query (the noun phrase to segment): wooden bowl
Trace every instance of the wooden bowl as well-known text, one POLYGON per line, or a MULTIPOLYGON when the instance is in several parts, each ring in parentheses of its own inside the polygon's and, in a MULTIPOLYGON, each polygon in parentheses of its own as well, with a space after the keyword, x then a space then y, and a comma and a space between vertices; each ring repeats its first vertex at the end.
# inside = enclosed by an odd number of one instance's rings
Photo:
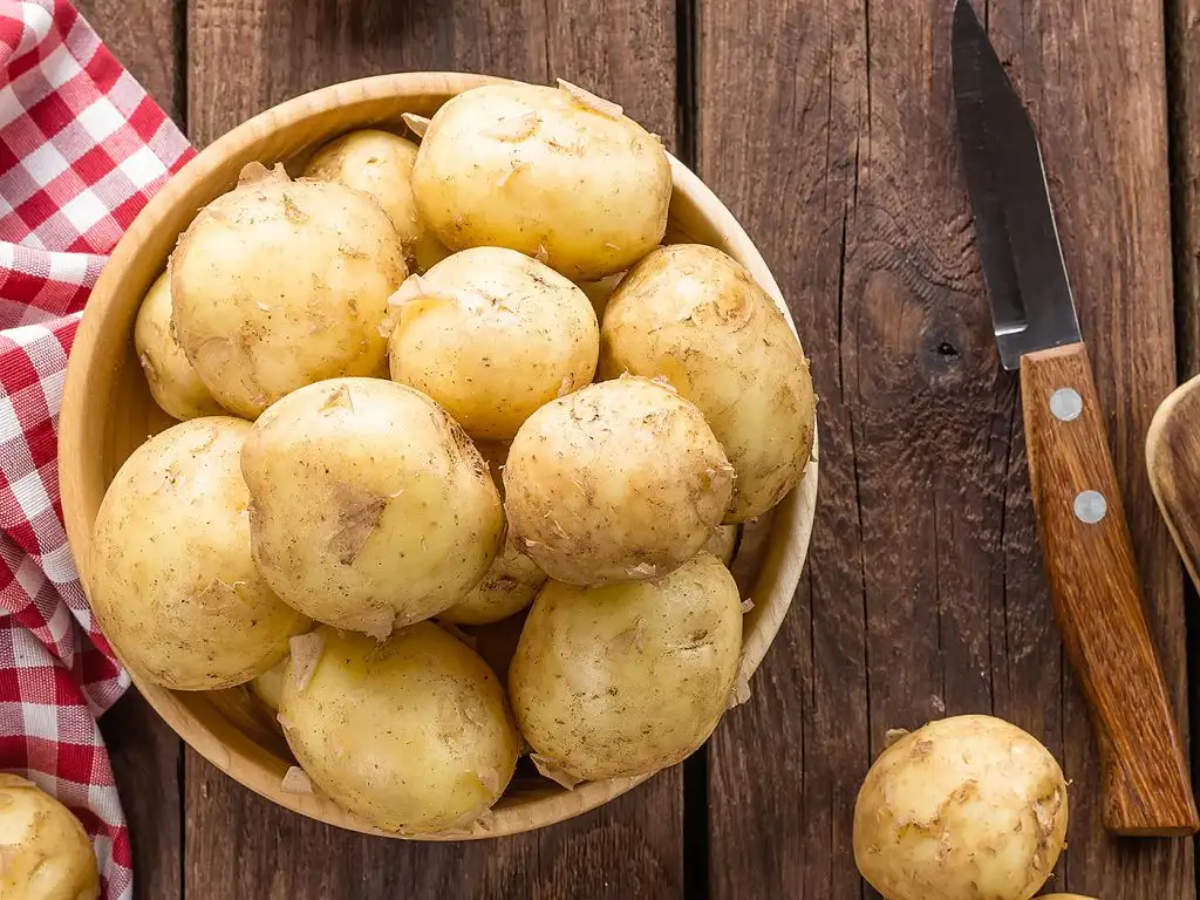
MULTIPOLYGON (((240 169, 249 161, 284 162, 291 175, 298 174, 313 149, 347 130, 371 126, 403 132, 402 112, 430 115, 450 96, 496 79, 466 74, 412 73, 369 78, 328 87, 283 103, 245 122, 204 150, 155 195, 116 247, 92 294, 70 357, 60 421, 60 478, 67 531, 85 589, 89 585, 93 523, 106 488, 124 460, 144 440, 173 423, 152 400, 133 349, 133 324, 141 299, 165 265, 179 235, 203 206, 235 185, 240 169)), ((252 790, 285 807, 330 824, 366 832, 377 830, 320 796, 282 792, 281 779, 291 762, 285 743, 244 688, 215 692, 172 692, 130 672, 136 687, 179 735, 210 762, 252 790)), ((755 671, 778 630, 800 578, 813 520, 817 475, 816 451, 801 483, 775 510, 749 590, 756 607, 747 615, 741 674, 748 678, 755 671)), ((648 776, 585 783, 570 792, 538 777, 520 776, 496 806, 490 822, 453 835, 429 835, 429 839, 500 836, 529 830, 582 814, 631 789, 648 776)), ((702 242, 719 248, 740 261, 788 314, 778 287, 756 248, 730 213, 693 173, 672 158, 674 185, 667 240, 702 242)))

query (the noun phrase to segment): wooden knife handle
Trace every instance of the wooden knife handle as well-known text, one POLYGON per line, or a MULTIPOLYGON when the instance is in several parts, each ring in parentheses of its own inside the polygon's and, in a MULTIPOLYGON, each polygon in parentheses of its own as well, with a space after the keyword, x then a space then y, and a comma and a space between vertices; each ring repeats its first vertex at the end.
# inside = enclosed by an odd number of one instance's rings
POLYGON ((1187 764, 1160 663, 1147 626, 1134 554, 1087 353, 1082 342, 1026 355, 1021 359, 1021 384, 1031 485, 1048 578, 1066 650, 1090 705, 1102 755, 1104 825, 1112 832, 1129 835, 1184 835, 1200 830, 1187 764))

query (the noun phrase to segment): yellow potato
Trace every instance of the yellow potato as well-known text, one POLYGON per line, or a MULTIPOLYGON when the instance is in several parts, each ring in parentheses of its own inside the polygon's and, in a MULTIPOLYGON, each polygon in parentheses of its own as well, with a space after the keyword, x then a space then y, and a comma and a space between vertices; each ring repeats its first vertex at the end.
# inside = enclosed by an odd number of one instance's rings
POLYGON ((250 496, 239 468, 239 456, 251 424, 231 417, 205 417, 176 425, 140 446, 123 465, 106 492, 94 525, 90 605, 126 663, 156 684, 176 690, 212 690, 244 683, 275 665, 287 651, 289 637, 308 629, 310 622, 278 599, 252 563, 248 508, 250 496))
POLYGON ((608 302, 614 290, 624 276, 625 272, 620 272, 597 281, 580 282, 578 286, 588 297, 598 318, 602 318, 608 302))
POLYGON ((625 378, 590 386, 544 406, 526 421, 512 443, 504 476, 508 525, 518 544, 552 579, 577 584, 600 584, 656 577, 665 574, 699 552, 726 511, 732 488, 732 471, 714 435, 698 409, 667 386, 647 379, 625 378))
POLYGON ((264 705, 274 712, 278 710, 284 680, 289 664, 289 657, 285 656, 282 660, 270 669, 253 679, 249 685, 251 691, 264 705))
POLYGON ((609 379, 626 372, 647 377, 664 377, 703 412, 738 475, 726 522, 744 522, 770 510, 796 485, 810 459, 815 431, 815 398, 807 359, 784 317, 766 293, 740 264, 716 249, 700 245, 673 245, 656 250, 630 271, 611 296, 602 322, 600 376, 609 379))
POLYGON ((371 197, 338 184, 303 181, 292 183, 281 174, 265 175, 260 165, 237 189, 216 199, 202 211, 180 239, 170 264, 175 335, 201 379, 225 409, 253 420, 271 403, 301 386, 332 377, 369 375, 377 371, 386 355, 386 339, 380 329, 387 315, 387 300, 407 275, 400 240, 386 214, 371 197))
POLYGON ((682 761, 707 739, 729 704, 741 650, 742 620, 738 590, 728 570, 713 555, 702 552, 671 574, 655 580, 586 589, 551 581, 537 597, 525 625, 509 673, 509 692, 519 725, 541 769, 576 781, 649 773, 682 761))
POLYGON ((295 650, 282 693, 279 719, 292 752, 313 783, 341 806, 382 830, 409 834, 433 832, 467 826, 486 812, 502 794, 514 772, 520 742, 504 693, 494 673, 476 653, 432 623, 423 622, 398 631, 381 644, 365 637, 324 628, 296 641, 308 644, 295 650))
POLYGON ((703 548, 718 558, 728 567, 731 563, 736 551, 739 539, 739 525, 721 525, 713 531, 703 548))
POLYGON ((459 601, 482 578, 500 548, 504 527, 500 500, 485 463, 460 427, 430 398, 407 387, 377 378, 335 379, 301 388, 271 407, 255 424, 242 453, 242 466, 253 502, 250 524, 254 558, 259 570, 283 600, 318 621, 384 638, 393 629, 437 614, 459 601))
MULTIPOLYGON (((456 605, 439 614, 441 620, 455 624, 482 625, 501 621, 526 608, 547 579, 547 575, 518 546, 510 531, 502 550, 495 559, 482 580, 456 605)), ((479 442, 476 446, 487 463, 502 500, 504 496, 502 474, 508 451, 507 445, 493 442, 479 442)))
POLYGON ((318 150, 305 169, 305 176, 323 181, 336 182, 371 195, 389 216, 401 240, 409 270, 423 272, 450 253, 418 216, 411 184, 411 174, 418 150, 417 144, 391 133, 372 128, 347 133, 318 150))
POLYGON ((932 722, 890 744, 871 768, 856 800, 853 841, 856 863, 865 880, 891 900, 1029 900, 1047 880, 1064 845, 1068 821, 1067 786, 1057 761, 1036 739, 1010 723, 989 716, 969 715, 932 722))
POLYGON ((7 900, 96 900, 100 895, 100 882, 97 863, 91 842, 81 823, 62 803, 45 793, 33 783, 15 775, 0 773, 0 896, 7 900))
POLYGON ((443 105, 427 127, 413 172, 413 190, 422 215, 446 246, 456 250, 477 246, 507 247, 537 257, 573 281, 592 281, 625 269, 658 245, 664 234, 673 181, 668 160, 659 140, 622 114, 620 108, 574 89, 517 84, 489 85, 463 92, 443 105))
POLYGON ((423 276, 410 276, 393 299, 395 325, 388 345, 392 378, 426 393, 445 408, 473 438, 510 440, 527 417, 546 403, 590 383, 595 371, 599 340, 597 319, 584 293, 570 281, 532 258, 504 248, 481 247, 459 252, 437 264, 423 276))
POLYGON ((138 312, 134 330, 135 348, 155 402, 172 417, 183 420, 212 415, 221 415, 225 412, 201 380, 176 340, 171 327, 172 306, 169 275, 164 271, 149 289, 138 312))

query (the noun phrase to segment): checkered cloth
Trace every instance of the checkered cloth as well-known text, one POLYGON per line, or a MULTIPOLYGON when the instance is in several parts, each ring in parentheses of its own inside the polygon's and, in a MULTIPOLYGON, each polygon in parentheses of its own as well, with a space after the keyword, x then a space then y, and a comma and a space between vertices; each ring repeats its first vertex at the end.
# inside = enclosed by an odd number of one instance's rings
POLYGON ((53 0, 0 0, 0 529, 0 769, 28 777, 78 815, 94 842, 106 900, 132 898, 131 845, 108 758, 95 718, 122 694, 129 682, 91 616, 72 561, 63 528, 56 467, 58 415, 67 357, 87 296, 110 250, 155 190, 193 154, 184 137, 107 50, 84 19, 67 3, 53 0))

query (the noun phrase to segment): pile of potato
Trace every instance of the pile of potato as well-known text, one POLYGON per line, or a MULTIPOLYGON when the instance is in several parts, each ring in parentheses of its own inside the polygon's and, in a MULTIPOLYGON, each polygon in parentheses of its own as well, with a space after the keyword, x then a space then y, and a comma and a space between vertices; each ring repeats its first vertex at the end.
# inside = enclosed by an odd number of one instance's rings
POLYGON ((513 84, 479 87, 448 101, 430 121, 406 116, 421 145, 383 130, 354 131, 317 150, 300 178, 252 163, 236 187, 199 212, 140 308, 134 338, 154 399, 180 423, 134 451, 111 483, 95 523, 90 599, 109 638, 139 676, 174 690, 217 690, 246 684, 273 709, 296 761, 283 789, 320 792, 380 829, 404 834, 456 830, 480 820, 505 791, 521 753, 560 784, 648 773, 679 762, 704 742, 736 695, 744 606, 728 567, 739 525, 769 512, 797 483, 811 456, 815 406, 807 359, 783 315, 741 264, 707 245, 663 245, 673 176, 661 143, 610 103, 563 82, 558 88, 513 84))

